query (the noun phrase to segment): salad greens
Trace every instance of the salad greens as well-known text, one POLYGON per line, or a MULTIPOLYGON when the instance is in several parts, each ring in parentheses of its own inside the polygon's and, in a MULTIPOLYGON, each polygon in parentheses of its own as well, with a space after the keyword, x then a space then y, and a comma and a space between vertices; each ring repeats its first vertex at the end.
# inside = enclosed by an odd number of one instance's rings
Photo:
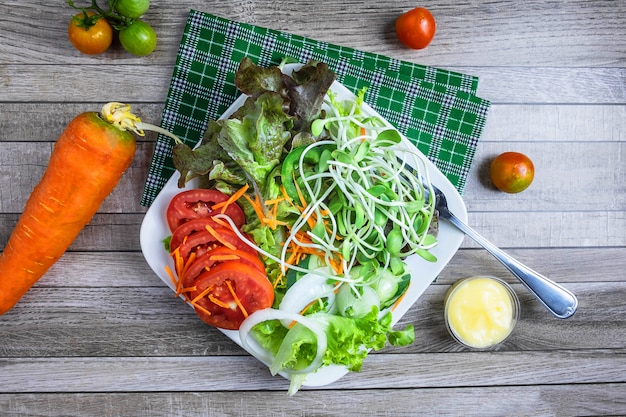
POLYGON ((231 194, 248 184, 248 192, 239 201, 246 214, 247 222, 241 230, 248 236, 241 236, 262 254, 268 276, 275 288, 274 308, 255 312, 246 319, 239 330, 242 342, 250 351, 254 344, 260 347, 272 373, 287 373, 291 380, 290 393, 296 392, 308 374, 325 365, 343 365, 349 370, 359 371, 369 349, 381 349, 388 343, 399 346, 410 344, 414 339, 413 327, 409 325, 399 331, 392 330, 392 309, 409 287, 411 277, 403 260, 408 256, 417 254, 430 262, 436 260, 429 251, 436 243, 436 221, 432 189, 424 166, 411 167, 406 161, 422 161, 415 150, 405 145, 399 133, 380 118, 369 116, 363 109, 364 90, 354 100, 340 101, 330 88, 336 77, 324 63, 310 62, 291 75, 283 74, 283 65, 263 69, 246 58, 235 75, 235 84, 247 97, 244 104, 228 119, 209 122, 202 142, 194 150, 179 142, 173 149, 175 167, 181 172, 180 187, 194 177, 201 177, 203 185, 231 194))

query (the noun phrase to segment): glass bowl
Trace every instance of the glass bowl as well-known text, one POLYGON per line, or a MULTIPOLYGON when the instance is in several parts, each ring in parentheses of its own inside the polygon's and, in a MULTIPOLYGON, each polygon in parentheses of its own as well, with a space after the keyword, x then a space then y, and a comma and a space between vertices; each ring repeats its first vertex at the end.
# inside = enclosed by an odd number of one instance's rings
POLYGON ((444 312, 446 326, 451 336, 458 342, 466 347, 476 350, 491 350, 506 340, 511 334, 519 318, 520 312, 520 305, 518 297, 514 291, 504 280, 490 276, 472 276, 458 281, 448 290, 445 297, 444 312))

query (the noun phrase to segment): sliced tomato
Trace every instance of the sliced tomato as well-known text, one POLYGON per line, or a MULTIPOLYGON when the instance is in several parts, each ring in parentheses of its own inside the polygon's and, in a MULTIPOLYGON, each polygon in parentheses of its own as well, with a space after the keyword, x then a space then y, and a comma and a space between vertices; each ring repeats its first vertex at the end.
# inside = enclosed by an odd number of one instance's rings
POLYGON ((173 250, 181 245, 184 239, 195 233, 202 231, 206 231, 208 226, 217 231, 227 230, 232 232, 232 230, 226 227, 221 225, 209 217, 205 218, 194 219, 186 222, 177 227, 174 231, 170 243, 170 248, 173 250))
POLYGON ((216 234, 211 233, 207 230, 197 232, 188 236, 178 248, 179 254, 185 263, 191 253, 195 252, 197 258, 205 254, 210 250, 220 246, 225 246, 244 251, 249 253, 256 254, 256 250, 248 245, 239 238, 233 231, 225 229, 215 230, 216 234))
POLYGON ((189 298, 199 317, 208 324, 219 328, 235 330, 239 328, 244 319, 255 311, 269 307, 273 304, 274 296, 273 287, 265 275, 253 267, 236 261, 229 261, 220 264, 201 274, 195 282, 196 289, 189 294, 189 298))
POLYGON ((172 198, 166 212, 166 217, 169 227, 172 232, 179 226, 184 223, 193 219, 208 217, 221 213, 229 216, 233 221, 237 227, 241 227, 245 221, 245 216, 243 210, 235 203, 230 204, 223 208, 214 209, 213 206, 228 200, 229 196, 217 190, 207 189, 193 189, 191 190, 183 191, 172 198))
POLYGON ((231 249, 224 246, 218 246, 193 261, 186 271, 183 278, 183 288, 189 288, 193 286, 196 279, 202 272, 207 271, 223 262, 230 262, 235 261, 253 267, 265 275, 265 270, 263 262, 259 259, 258 255, 237 249, 231 249))

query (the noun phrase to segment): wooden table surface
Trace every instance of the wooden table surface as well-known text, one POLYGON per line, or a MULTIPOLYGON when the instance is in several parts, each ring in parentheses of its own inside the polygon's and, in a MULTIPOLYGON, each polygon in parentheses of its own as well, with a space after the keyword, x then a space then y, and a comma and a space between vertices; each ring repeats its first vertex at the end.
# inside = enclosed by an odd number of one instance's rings
POLYGON ((107 101, 128 101, 145 122, 159 123, 184 24, 190 8, 422 64, 478 75, 478 95, 493 102, 464 195, 471 225, 490 240, 536 270, 571 289, 579 298, 579 311, 567 321, 553 318, 494 258, 467 238, 448 266, 401 321, 415 324, 416 343, 406 348, 388 348, 370 355, 360 373, 353 373, 326 387, 303 390, 289 398, 285 379, 271 376, 265 367, 216 330, 204 325, 151 271, 140 252, 139 230, 146 208, 139 204, 156 136, 139 139, 136 158, 118 186, 64 256, 12 310, 0 317, 0 416, 240 416, 415 415, 626 415, 626 3, 622 0, 432 1, 420 4, 404 0, 382 2, 303 0, 296 2, 272 1, 154 0, 145 18, 157 31, 160 40, 155 53, 139 59, 124 52, 118 44, 101 56, 80 55, 68 42, 66 32, 71 9, 63 1, 3 0, 0 4, 0 247, 4 247, 28 196, 45 169, 54 142, 66 124, 80 112, 97 110, 107 101), (499 276, 511 283, 521 299, 521 319, 511 338, 497 352, 474 352, 462 349, 447 335, 442 314, 444 293, 455 280, 478 273, 499 276), (495 191, 486 178, 489 159, 503 151, 526 152, 535 162, 536 180, 524 193, 511 195, 495 191), (399 46, 392 28, 395 17, 419 4, 431 9, 439 25, 435 39, 426 50, 414 51, 399 46))

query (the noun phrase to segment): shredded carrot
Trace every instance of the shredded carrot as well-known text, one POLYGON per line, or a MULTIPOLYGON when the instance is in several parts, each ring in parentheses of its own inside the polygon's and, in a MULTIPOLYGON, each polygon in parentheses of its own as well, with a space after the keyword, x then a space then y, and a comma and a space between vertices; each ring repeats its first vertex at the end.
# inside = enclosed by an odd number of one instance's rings
POLYGON ((165 267, 166 272, 170 278, 170 279, 175 287, 178 287, 178 281, 174 274, 171 270, 167 264, 165 267))
MULTIPOLYGON (((189 302, 196 307, 200 307, 197 303, 198 301, 208 295, 208 299, 216 305, 225 309, 231 309, 231 305, 222 301, 217 298, 211 293, 214 289, 214 285, 211 285, 208 287, 189 302)), ((235 299, 236 304, 241 308, 247 318, 247 313, 240 304, 240 303, 233 290, 229 282, 226 280, 226 285, 228 286, 229 290, 233 295, 235 299)), ((204 311, 210 314, 211 313, 202 308, 203 312, 204 311)))
MULTIPOLYGON (((302 192, 294 176, 294 182, 298 197, 303 208, 307 206, 306 201, 302 192)), ((295 177, 295 170, 293 174, 295 177)))
MULTIPOLYGON (((306 210, 307 204, 303 194, 302 193, 296 182, 296 188, 300 201, 301 206, 297 207, 302 213, 306 210)), ((315 213, 311 213, 313 214, 307 218, 307 223, 312 230, 316 223, 316 218, 315 213)))
POLYGON ((231 307, 230 305, 220 300, 213 295, 214 294, 209 294, 208 297, 209 300, 215 304, 225 309, 230 309, 231 307))
POLYGON ((336 257, 329 259, 330 265, 333 270, 336 274, 341 275, 343 274, 343 263, 341 257, 337 254, 336 253, 336 257))
POLYGON ((232 204, 238 200, 248 189, 250 185, 246 184, 233 194, 225 201, 216 204, 211 207, 215 210, 221 209, 220 214, 224 214, 227 208, 232 204))
POLYGON ((189 268, 193 263, 196 259, 197 255, 196 252, 191 252, 189 257, 187 261, 185 263, 183 267, 183 269, 179 275, 179 278, 181 278, 185 275, 189 268))
MULTIPOLYGON (((323 256, 324 252, 314 247, 304 246, 299 245, 294 242, 291 242, 287 250, 290 255, 286 262, 287 263, 293 265, 297 264, 304 256, 308 255, 312 255, 323 256)), ((312 243, 311 238, 305 233, 300 231, 296 233, 296 238, 299 242, 308 243, 312 243)))
POLYGON ((280 274, 277 278, 273 283, 273 288, 276 289, 280 283, 282 283, 285 277, 284 274, 280 274))
POLYGON ((203 307, 198 304, 192 302, 193 307, 210 316, 212 313, 203 307))
POLYGON ((266 217, 265 216, 264 211, 262 207, 258 196, 256 194, 254 200, 249 196, 246 194, 244 194, 244 198, 246 198, 253 208, 258 218, 261 220, 266 217))
POLYGON ((175 291, 177 296, 181 294, 182 283, 182 279, 189 268, 196 259, 196 253, 192 252, 186 262, 181 255, 178 248, 171 253, 174 259, 176 274, 178 278, 175 283, 176 287, 175 291))
POLYGON ((254 200, 245 193, 244 196, 252 206, 258 218, 261 223, 268 226, 273 230, 280 226, 288 226, 288 223, 277 219, 278 204, 283 201, 285 201, 285 198, 279 198, 265 201, 265 206, 271 206, 269 213, 265 208, 256 194, 254 200))
POLYGON ((269 216, 266 216, 260 220, 274 231, 278 226, 288 226, 288 223, 277 219, 278 215, 278 207, 280 202, 285 201, 284 197, 271 200, 267 200, 265 203, 266 206, 271 206, 271 209, 269 211, 269 216))
POLYGON ((236 261, 242 259, 237 255, 233 254, 231 255, 212 255, 208 258, 213 261, 228 261, 232 260, 236 261))
POLYGON ((285 199, 283 196, 282 198, 278 198, 270 200, 266 200, 265 203, 267 205, 274 205, 279 203, 286 200, 285 199))
POLYGON ((229 222, 221 218, 213 217, 212 216, 212 221, 220 225, 221 226, 232 230, 232 227, 229 222))
POLYGON ((212 285, 206 288, 201 292, 195 298, 191 300, 191 303, 195 303, 199 300, 203 298, 207 295, 213 290, 214 286, 212 285))
MULTIPOLYGON (((317 299, 310 302, 301 310, 299 314, 302 315, 304 315, 308 309, 312 306, 317 303, 318 300, 317 299)), ((294 320, 289 323, 288 328, 292 328, 297 322, 298 321, 294 320)))
POLYGON ((226 280, 225 282, 229 290, 235 301, 235 302, 241 311, 245 318, 249 317, 248 316, 248 313, 242 304, 240 300, 236 294, 229 280, 226 280))
POLYGON ((216 231, 208 224, 205 226, 207 231, 217 240, 223 245, 229 249, 233 250, 237 249, 236 248, 232 243, 228 242, 216 231))
POLYGON ((300 311, 300 315, 304 315, 307 310, 319 300, 316 300, 318 299, 314 300, 309 303, 300 311))
POLYGON ((287 193, 287 192, 284 186, 282 185, 281 184, 280 189, 281 193, 283 197, 285 200, 291 203, 293 203, 292 199, 291 199, 287 193))
POLYGON ((405 291, 396 301, 391 308, 391 311, 395 311, 395 310, 400 303, 403 299, 407 293, 410 286, 410 281, 408 286, 406 290, 405 291))
POLYGON ((179 248, 177 248, 170 254, 173 258, 175 266, 175 271, 176 271, 178 275, 180 273, 178 272, 182 270, 182 255, 181 257, 179 248))
POLYGON ((196 285, 191 287, 183 287, 181 290, 181 294, 184 294, 196 291, 197 289, 196 285))

